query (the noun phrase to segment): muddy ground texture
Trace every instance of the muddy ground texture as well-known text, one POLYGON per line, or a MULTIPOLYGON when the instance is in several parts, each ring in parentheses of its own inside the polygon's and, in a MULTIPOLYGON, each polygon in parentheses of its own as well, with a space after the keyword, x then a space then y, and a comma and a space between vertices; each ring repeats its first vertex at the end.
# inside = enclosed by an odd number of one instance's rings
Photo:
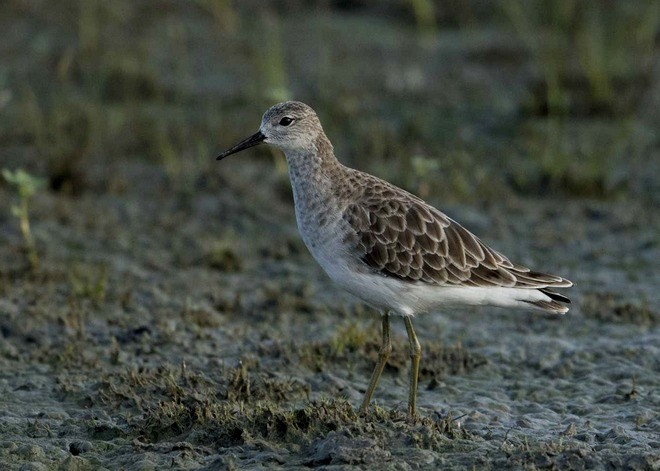
MULTIPOLYGON (((543 70, 516 23, 517 12, 492 3, 440 11, 424 21, 393 1, 371 11, 356 1, 337 9, 273 1, 258 17, 223 3, 139 2, 62 2, 14 1, 0 5, 0 28, 7 37, 0 49, 0 168, 23 168, 48 182, 30 201, 30 217, 39 261, 31 266, 18 222, 9 209, 20 200, 13 186, 0 182, 0 468, 9 470, 86 469, 245 469, 311 467, 334 469, 658 469, 660 465, 660 270, 660 139, 660 74, 656 44, 637 53, 642 66, 601 70, 617 93, 594 96, 589 76, 569 58, 560 87, 570 100, 562 105, 545 101, 543 70), (571 311, 563 317, 490 308, 428 314, 414 320, 422 345, 418 420, 406 420, 408 357, 403 322, 394 319, 394 350, 368 414, 356 412, 378 354, 378 314, 332 286, 298 239, 286 171, 281 156, 264 148, 215 163, 214 154, 257 129, 262 111, 280 97, 296 97, 315 105, 342 161, 391 180, 421 195, 517 262, 573 279, 571 311)), ((637 21, 621 2, 615 21, 637 21)), ((572 16, 592 18, 590 10, 572 16)))

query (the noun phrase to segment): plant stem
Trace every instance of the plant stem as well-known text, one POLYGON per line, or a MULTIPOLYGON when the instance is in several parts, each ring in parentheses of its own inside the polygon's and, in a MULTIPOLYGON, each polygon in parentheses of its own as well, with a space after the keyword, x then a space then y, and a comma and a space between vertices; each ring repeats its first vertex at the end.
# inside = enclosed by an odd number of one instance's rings
POLYGON ((20 228, 26 247, 28 260, 33 271, 37 270, 39 266, 39 261, 33 237, 31 232, 29 219, 28 206, 28 198, 22 197, 20 204, 20 228))

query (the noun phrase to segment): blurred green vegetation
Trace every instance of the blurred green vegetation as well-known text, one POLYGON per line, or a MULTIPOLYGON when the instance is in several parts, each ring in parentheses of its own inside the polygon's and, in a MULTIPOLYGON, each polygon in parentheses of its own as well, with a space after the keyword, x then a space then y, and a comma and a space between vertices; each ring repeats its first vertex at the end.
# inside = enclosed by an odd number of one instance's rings
MULTIPOLYGON (((299 99, 312 105, 318 112, 342 162, 375 173, 426 197, 458 202, 487 200, 504 195, 656 198, 659 181, 648 173, 657 168, 658 138, 654 130, 660 120, 657 63, 660 32, 660 3, 651 0, 580 2, 576 0, 484 1, 389 0, 384 2, 352 1, 258 1, 202 0, 181 3, 173 0, 136 1, 64 0, 57 2, 13 0, 0 4, 3 45, 0 49, 0 138, 3 168, 23 166, 48 179, 51 190, 78 196, 85 192, 153 191, 173 191, 185 198, 203 190, 216 191, 224 187, 215 175, 236 172, 236 163, 219 170, 213 155, 256 129, 263 111, 278 100, 299 99), (154 180, 137 186, 129 171, 116 171, 119 166, 149 165, 154 180)), ((257 166, 271 166, 273 160, 253 157, 271 155, 276 160, 275 180, 285 180, 285 168, 279 153, 262 148, 236 158, 257 166)))
POLYGON ((39 264, 39 259, 38 254, 30 224, 30 201, 35 194, 45 186, 45 182, 41 179, 30 174, 20 168, 14 171, 6 169, 2 169, 2 175, 6 181, 14 187, 18 197, 18 202, 11 205, 11 213, 18 219, 20 231, 23 239, 24 247, 28 260, 33 271, 37 271, 39 264))

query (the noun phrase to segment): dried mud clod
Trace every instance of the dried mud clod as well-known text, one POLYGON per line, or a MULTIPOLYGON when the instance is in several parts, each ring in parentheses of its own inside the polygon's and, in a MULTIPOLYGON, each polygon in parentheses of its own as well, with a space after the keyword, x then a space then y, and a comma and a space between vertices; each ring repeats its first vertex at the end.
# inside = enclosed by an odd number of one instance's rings
POLYGON ((468 434, 450 417, 421 417, 411 421, 402 411, 382 409, 376 406, 364 414, 358 413, 348 401, 342 399, 307 403, 309 389, 306 384, 279 380, 261 371, 257 361, 246 359, 234 368, 227 368, 218 380, 181 367, 135 368, 104 377, 91 395, 83 398, 85 406, 99 406, 125 418, 116 424, 89 422, 90 434, 96 438, 108 436, 134 438, 146 443, 183 441, 196 445, 223 447, 246 446, 265 441, 297 454, 303 461, 337 463, 352 461, 368 462, 374 458, 373 454, 365 454, 354 440, 372 440, 384 459, 390 446, 403 444, 423 449, 436 450, 446 447, 449 440, 468 438, 468 434), (355 453, 340 453, 335 448, 345 449, 355 447, 355 453), (291 402, 305 402, 305 406, 297 408, 291 402))
POLYGON ((147 410, 144 414, 131 422, 132 433, 144 441, 153 442, 167 437, 199 444, 227 447, 249 445, 263 440, 279 445, 288 450, 311 457, 311 461, 319 461, 319 442, 336 432, 349 439, 372 440, 386 450, 388 445, 405 443, 418 448, 438 450, 447 445, 449 439, 469 438, 468 433, 462 429, 449 417, 436 420, 424 417, 411 422, 402 412, 385 410, 377 407, 363 415, 357 413, 350 403, 342 399, 337 400, 313 402, 299 409, 291 409, 266 401, 250 405, 222 401, 214 402, 160 402, 147 410))

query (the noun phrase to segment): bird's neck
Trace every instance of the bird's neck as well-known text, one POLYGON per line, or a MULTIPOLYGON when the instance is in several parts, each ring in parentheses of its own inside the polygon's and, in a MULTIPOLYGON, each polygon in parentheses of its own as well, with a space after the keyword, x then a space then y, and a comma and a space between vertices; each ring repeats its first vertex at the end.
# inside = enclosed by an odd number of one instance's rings
POLYGON ((291 182, 294 187, 306 186, 311 185, 317 187, 321 180, 334 178, 337 173, 341 171, 342 166, 335 157, 333 147, 329 140, 325 135, 321 134, 307 148, 291 149, 284 150, 287 161, 291 182))
POLYGON ((344 167, 335 157, 332 145, 325 135, 320 135, 307 149, 285 150, 294 196, 297 211, 306 206, 315 206, 330 204, 332 201, 335 184, 341 177, 344 167))

